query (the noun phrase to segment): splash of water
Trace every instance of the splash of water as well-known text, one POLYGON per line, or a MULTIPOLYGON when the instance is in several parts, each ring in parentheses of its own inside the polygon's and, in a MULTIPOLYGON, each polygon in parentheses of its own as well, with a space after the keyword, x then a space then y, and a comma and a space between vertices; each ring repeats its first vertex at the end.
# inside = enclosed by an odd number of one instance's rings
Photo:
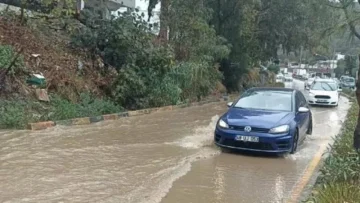
POLYGON ((168 144, 176 145, 178 146, 189 149, 198 149, 205 146, 210 146, 212 145, 214 129, 219 117, 218 115, 211 117, 211 121, 207 126, 203 127, 196 128, 193 134, 182 138, 181 139, 171 143, 165 143, 168 144))

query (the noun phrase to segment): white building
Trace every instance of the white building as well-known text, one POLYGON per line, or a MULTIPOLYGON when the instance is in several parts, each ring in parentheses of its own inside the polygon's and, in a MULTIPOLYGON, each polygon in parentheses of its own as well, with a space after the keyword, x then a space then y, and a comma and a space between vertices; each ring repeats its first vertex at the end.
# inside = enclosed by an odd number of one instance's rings
POLYGON ((111 14, 118 11, 122 8, 131 8, 135 8, 136 2, 136 0, 77 0, 77 9, 82 11, 85 7, 86 8, 95 12, 99 13, 102 17, 106 18, 110 18, 111 14))

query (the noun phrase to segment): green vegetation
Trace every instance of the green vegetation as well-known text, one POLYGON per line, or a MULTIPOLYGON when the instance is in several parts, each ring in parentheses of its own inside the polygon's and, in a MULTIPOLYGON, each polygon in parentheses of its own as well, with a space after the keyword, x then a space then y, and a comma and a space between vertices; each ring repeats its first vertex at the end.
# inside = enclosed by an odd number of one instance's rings
POLYGON ((358 117, 358 111, 359 109, 357 104, 353 103, 350 109, 340 135, 336 137, 334 145, 331 148, 330 154, 326 159, 324 165, 320 170, 321 174, 318 178, 313 194, 306 203, 326 203, 341 202, 356 203, 360 201, 360 157, 357 152, 353 149, 353 131, 356 126, 358 117))
POLYGON ((108 100, 96 98, 87 93, 82 93, 79 100, 75 103, 62 98, 56 95, 52 95, 50 103, 42 103, 35 100, 30 100, 23 98, 16 98, 0 101, 0 128, 24 128, 29 122, 33 122, 51 120, 62 120, 80 117, 95 116, 123 111, 123 108, 108 100))
POLYGON ((161 3, 160 22, 160 32, 155 34, 155 24, 151 24, 136 10, 130 10, 106 20, 98 9, 78 11, 71 6, 76 0, 16 0, 7 3, 21 7, 19 14, 4 12, 0 15, 1 38, 0 43, 4 45, 0 50, 0 65, 7 66, 21 45, 24 49, 23 55, 12 69, 17 70, 21 67, 23 71, 14 71, 6 76, 7 92, 2 92, 4 107, 2 111, 6 115, 0 123, 1 127, 22 127, 26 122, 41 120, 54 120, 116 112, 125 109, 130 110, 176 104, 186 102, 198 101, 213 94, 237 92, 255 86, 283 86, 283 84, 275 84, 274 75, 279 72, 278 54, 286 56, 291 53, 297 55, 303 50, 309 52, 326 43, 323 39, 323 32, 334 24, 338 16, 324 5, 325 0, 308 0, 304 1, 290 0, 271 1, 267 0, 245 1, 232 0, 228 1, 216 0, 203 1, 181 0, 150 0, 148 9, 151 14, 157 3, 161 3), (51 96, 49 102, 37 102, 33 97, 35 89, 24 83, 31 73, 44 73, 47 83, 45 88, 51 96), (17 118, 22 111, 31 112, 22 118, 17 118), (25 9, 41 12, 28 15, 25 9), (268 67, 267 71, 259 70, 263 66, 268 67), (38 59, 32 54, 39 54, 38 59))
MULTIPOLYGON (((9 67, 12 61, 16 54, 12 46, 6 45, 1 45, 0 43, 0 69, 4 69, 9 67)), ((22 56, 17 59, 9 72, 11 74, 15 74, 15 71, 24 70, 25 65, 24 64, 24 60, 23 56, 22 56)))

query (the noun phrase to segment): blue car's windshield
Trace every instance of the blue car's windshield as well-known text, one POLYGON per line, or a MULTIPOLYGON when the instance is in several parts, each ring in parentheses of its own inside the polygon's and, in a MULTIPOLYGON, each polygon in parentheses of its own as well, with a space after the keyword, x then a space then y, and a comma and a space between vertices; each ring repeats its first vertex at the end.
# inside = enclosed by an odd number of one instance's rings
POLYGON ((234 106, 236 108, 255 109, 259 110, 280 111, 292 111, 292 92, 280 91, 248 91, 250 92, 246 92, 234 106))

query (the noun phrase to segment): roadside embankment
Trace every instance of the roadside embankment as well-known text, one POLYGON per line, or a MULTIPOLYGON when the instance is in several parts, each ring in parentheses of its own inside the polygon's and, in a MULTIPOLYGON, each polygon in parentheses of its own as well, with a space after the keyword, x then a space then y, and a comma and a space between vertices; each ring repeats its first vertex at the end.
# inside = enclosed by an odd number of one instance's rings
POLYGON ((320 170, 320 174, 317 180, 312 193, 308 200, 305 202, 310 203, 356 203, 360 202, 360 156, 353 148, 353 132, 356 126, 357 122, 359 109, 358 105, 355 101, 349 110, 346 121, 344 123, 340 135, 336 137, 333 146, 331 146, 329 154, 320 170))

